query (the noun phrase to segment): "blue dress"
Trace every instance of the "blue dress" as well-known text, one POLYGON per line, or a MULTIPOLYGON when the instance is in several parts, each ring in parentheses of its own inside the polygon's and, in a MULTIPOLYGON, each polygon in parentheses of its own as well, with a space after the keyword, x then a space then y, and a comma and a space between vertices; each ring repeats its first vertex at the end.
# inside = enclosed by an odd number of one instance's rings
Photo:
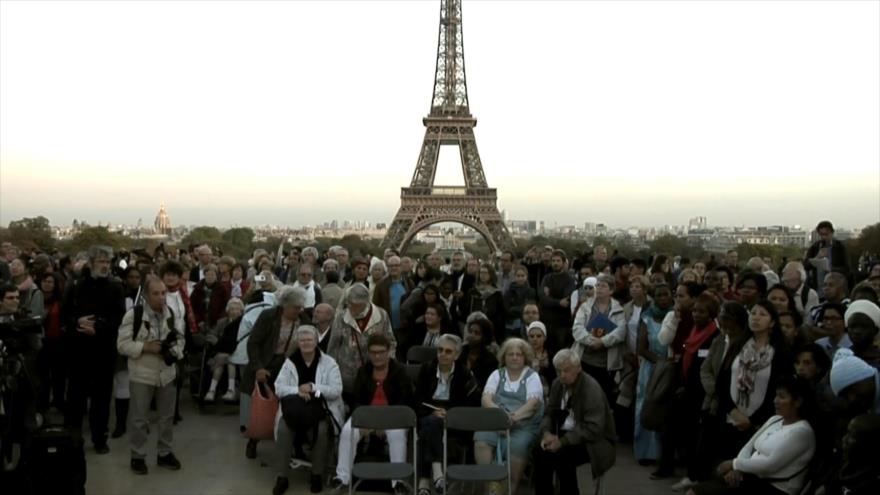
MULTIPOLYGON (((640 418, 643 405, 646 394, 646 389, 655 364, 640 357, 640 363, 637 386, 636 396, 634 430, 634 455, 637 460, 659 460, 661 452, 659 433, 642 428, 640 418)), ((652 316, 642 316, 642 322, 646 323, 647 331, 648 347, 651 352, 664 358, 667 354, 667 346, 660 344, 657 337, 661 328, 661 323, 655 322, 652 316)))

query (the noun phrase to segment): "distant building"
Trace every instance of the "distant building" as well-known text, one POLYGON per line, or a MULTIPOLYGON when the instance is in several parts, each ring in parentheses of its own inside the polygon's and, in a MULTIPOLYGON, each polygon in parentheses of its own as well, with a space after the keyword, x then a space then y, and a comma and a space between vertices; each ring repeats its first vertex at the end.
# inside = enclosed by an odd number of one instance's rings
POLYGON ((688 227, 688 231, 695 230, 703 230, 707 229, 708 224, 707 217, 703 216, 699 216, 689 219, 688 227))
POLYGON ((172 232, 172 226, 170 218, 167 213, 165 207, 164 203, 161 203, 159 211, 154 222, 154 229, 156 233, 167 236, 171 236, 172 232))

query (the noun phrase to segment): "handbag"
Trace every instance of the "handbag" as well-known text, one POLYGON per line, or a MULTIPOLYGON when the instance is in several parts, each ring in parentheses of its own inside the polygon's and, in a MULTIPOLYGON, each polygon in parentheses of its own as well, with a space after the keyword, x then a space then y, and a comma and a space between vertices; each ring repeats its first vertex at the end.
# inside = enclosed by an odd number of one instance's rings
POLYGON ((665 428, 673 406, 675 389, 677 385, 678 369, 678 362, 663 360, 656 363, 646 387, 646 392, 640 418, 642 426, 646 429, 653 431, 661 431, 665 428))
POLYGON ((248 438, 255 440, 269 440, 274 439, 274 434, 275 418, 278 410, 279 404, 278 398, 267 384, 261 384, 257 382, 252 393, 252 397, 250 409, 250 419, 245 433, 248 438), (265 395, 262 393, 265 386, 265 395))

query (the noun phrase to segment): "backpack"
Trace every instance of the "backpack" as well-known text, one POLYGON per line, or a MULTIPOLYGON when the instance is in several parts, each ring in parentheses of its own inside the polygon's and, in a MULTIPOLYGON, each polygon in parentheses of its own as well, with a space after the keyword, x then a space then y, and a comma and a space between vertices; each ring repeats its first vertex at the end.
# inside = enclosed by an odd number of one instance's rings
POLYGON ((243 314, 228 324, 225 328, 216 346, 217 352, 232 354, 241 342, 250 336, 250 332, 240 338, 237 337, 239 328, 244 316, 251 311, 258 308, 265 309, 271 306, 270 303, 265 303, 256 304, 246 309, 243 314))

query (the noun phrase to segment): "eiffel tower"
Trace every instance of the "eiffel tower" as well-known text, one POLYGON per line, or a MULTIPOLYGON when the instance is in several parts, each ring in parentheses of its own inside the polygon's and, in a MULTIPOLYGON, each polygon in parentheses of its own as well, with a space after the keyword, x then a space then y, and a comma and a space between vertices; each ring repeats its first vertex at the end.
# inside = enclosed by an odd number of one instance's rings
POLYGON ((401 205, 383 241, 383 247, 392 247, 403 253, 417 233, 434 223, 451 222, 463 224, 473 228, 483 236, 493 251, 512 248, 514 244, 497 207, 497 190, 488 187, 475 140, 474 131, 477 120, 470 114, 466 84, 463 45, 461 0, 441 0, 439 35, 433 96, 429 115, 423 119, 426 131, 410 187, 401 188, 401 205), (456 145, 459 149, 465 186, 438 186, 434 184, 441 145, 456 145))

